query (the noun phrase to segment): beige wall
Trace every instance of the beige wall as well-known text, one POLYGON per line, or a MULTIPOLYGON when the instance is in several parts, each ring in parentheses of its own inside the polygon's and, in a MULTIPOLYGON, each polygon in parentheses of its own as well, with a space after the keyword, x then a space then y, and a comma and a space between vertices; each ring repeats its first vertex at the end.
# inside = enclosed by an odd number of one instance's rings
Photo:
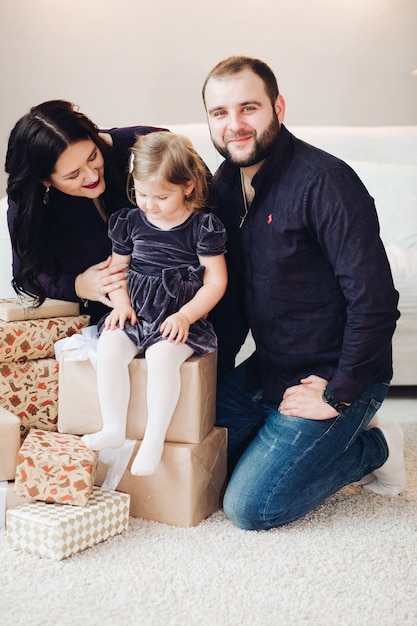
MULTIPOLYGON (((417 124, 417 80, 411 73, 417 66, 417 0, 254 0, 246 2, 239 0, 32 0, 0 0, 0 70, 1 84, 0 155, 2 170, 9 132, 16 121, 32 105, 51 98, 65 98, 76 102, 84 112, 101 125, 147 124, 197 122, 205 119, 200 92, 205 75, 218 60, 232 54, 246 54, 263 58, 276 71, 281 90, 287 101, 287 123, 297 125, 406 125, 417 124)), ((5 188, 6 176, 0 171, 0 196, 5 188)))

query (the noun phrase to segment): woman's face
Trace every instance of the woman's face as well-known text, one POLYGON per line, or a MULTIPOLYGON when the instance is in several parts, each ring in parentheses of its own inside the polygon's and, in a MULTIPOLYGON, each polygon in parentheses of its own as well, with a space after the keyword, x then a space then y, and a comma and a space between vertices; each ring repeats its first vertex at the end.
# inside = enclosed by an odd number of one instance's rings
POLYGON ((61 192, 73 196, 79 196, 94 199, 99 197, 104 191, 106 187, 104 177, 104 160, 101 152, 94 142, 90 140, 82 140, 67 147, 57 160, 54 171, 51 175, 49 181, 42 181, 46 186, 50 184, 61 192))

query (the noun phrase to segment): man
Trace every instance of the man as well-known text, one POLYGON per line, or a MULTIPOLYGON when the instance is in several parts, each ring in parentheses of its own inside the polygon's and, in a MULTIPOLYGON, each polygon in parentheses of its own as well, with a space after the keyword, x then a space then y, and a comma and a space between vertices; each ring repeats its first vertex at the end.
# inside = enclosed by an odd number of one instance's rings
POLYGON ((224 497, 224 512, 243 529, 266 529, 281 526, 306 514, 348 483, 359 482, 365 489, 384 495, 397 495, 405 486, 405 474, 402 431, 397 424, 385 423, 377 428, 375 414, 386 396, 392 374, 392 337, 398 317, 398 295, 393 285, 389 264, 381 241, 374 202, 353 170, 344 162, 295 138, 284 126, 285 103, 272 70, 260 60, 235 56, 221 62, 210 72, 204 84, 203 95, 212 141, 225 160, 213 179, 211 205, 228 230, 229 289, 212 317, 219 340, 219 373, 217 424, 229 428, 230 479, 224 497), (250 359, 235 369, 234 358, 250 328, 257 349, 250 359))

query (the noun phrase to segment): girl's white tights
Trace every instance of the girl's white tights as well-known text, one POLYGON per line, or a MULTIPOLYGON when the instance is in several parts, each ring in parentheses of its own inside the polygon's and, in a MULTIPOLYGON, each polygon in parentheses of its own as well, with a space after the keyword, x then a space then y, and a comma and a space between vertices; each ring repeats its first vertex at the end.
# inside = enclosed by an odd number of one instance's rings
POLYGON ((156 470, 161 458, 166 433, 179 398, 181 386, 180 373, 180 368, 183 362, 193 354, 193 349, 185 343, 175 344, 164 340, 153 345, 146 350, 145 355, 147 363, 147 401, 148 417, 144 437, 139 450, 132 464, 131 473, 137 475, 150 475, 156 470))
POLYGON ((128 405, 130 396, 130 381, 128 365, 138 353, 138 349, 122 329, 117 328, 113 330, 103 330, 98 342, 97 351, 97 385, 103 425, 102 430, 92 434, 84 435, 82 439, 89 449, 100 450, 106 448, 117 448, 122 446, 125 440, 126 432, 126 421, 128 405))
MULTIPOLYGON (((148 417, 144 437, 139 450, 132 464, 131 473, 137 475, 148 475, 153 473, 160 461, 166 433, 180 393, 180 368, 183 362, 193 354, 193 349, 186 344, 175 344, 164 340, 149 347, 145 353, 147 364, 147 399, 148 417)), ((83 436, 82 439, 89 448, 97 450, 120 447, 124 443, 126 431, 126 419, 130 393, 130 380, 128 366, 131 361, 138 353, 138 349, 122 330, 116 329, 111 331, 103 331, 98 342, 97 376, 99 397, 102 415, 103 428, 99 432, 83 436)))

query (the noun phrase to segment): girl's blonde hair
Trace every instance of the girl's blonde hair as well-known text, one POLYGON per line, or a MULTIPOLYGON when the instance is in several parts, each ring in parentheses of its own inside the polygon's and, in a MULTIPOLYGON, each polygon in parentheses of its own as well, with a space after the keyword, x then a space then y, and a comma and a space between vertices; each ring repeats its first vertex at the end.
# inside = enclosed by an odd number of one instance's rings
POLYGON ((188 209, 192 210, 204 207, 208 193, 208 178, 210 174, 203 161, 194 148, 191 142, 187 137, 178 135, 167 131, 158 131, 139 137, 130 151, 130 173, 127 184, 128 199, 135 203, 133 180, 145 180, 155 176, 159 176, 171 184, 183 186, 191 180, 194 184, 194 189, 184 200, 188 209))

